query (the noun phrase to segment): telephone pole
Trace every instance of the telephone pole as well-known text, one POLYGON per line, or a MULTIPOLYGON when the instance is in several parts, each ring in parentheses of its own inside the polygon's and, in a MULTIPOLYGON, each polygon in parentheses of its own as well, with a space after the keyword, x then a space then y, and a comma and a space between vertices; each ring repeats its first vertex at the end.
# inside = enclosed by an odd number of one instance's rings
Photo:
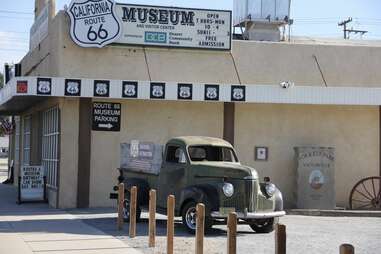
POLYGON ((352 29, 347 29, 347 24, 351 22, 352 22, 352 18, 350 16, 348 19, 343 21, 339 23, 338 22, 338 26, 343 26, 344 38, 345 39, 349 39, 350 37, 350 33, 356 33, 354 34, 361 33, 359 34, 363 35, 369 31, 363 30, 358 30, 351 28, 352 29))

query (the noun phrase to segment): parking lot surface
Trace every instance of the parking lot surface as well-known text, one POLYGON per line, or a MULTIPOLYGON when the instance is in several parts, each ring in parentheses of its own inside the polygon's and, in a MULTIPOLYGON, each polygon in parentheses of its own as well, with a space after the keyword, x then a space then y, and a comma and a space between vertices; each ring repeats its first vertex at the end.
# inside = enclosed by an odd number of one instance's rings
MULTIPOLYGON (((381 254, 381 218, 331 217, 301 216, 289 215, 281 218, 280 222, 287 226, 287 253, 296 254, 302 253, 317 254, 339 253, 339 246, 344 243, 349 243, 355 246, 356 254, 366 253, 377 254, 381 254)), ((157 229, 156 248, 148 248, 148 214, 143 214, 143 218, 137 227, 137 237, 133 239, 128 238, 128 223, 125 224, 123 231, 116 231, 116 223, 115 214, 111 213, 96 214, 76 213, 86 223, 118 238, 146 254, 157 253, 166 253, 166 223, 165 216, 158 216, 157 229)), ((237 253, 274 253, 274 233, 264 234, 258 234, 252 231, 250 227, 246 225, 238 225, 237 253)), ((205 237, 204 244, 204 253, 211 254, 226 253, 226 226, 223 225, 213 226, 213 230, 205 237)), ((179 217, 175 225, 175 234, 174 249, 175 253, 188 254, 195 253, 194 248, 195 244, 193 235, 188 234, 181 224, 179 217)))

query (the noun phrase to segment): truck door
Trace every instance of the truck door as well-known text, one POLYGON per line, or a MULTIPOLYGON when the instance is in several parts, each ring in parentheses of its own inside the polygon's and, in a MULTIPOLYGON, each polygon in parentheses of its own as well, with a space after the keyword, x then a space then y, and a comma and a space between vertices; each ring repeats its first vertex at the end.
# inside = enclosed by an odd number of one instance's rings
POLYGON ((166 209, 166 204, 168 195, 175 195, 176 201, 177 208, 180 197, 180 191, 186 186, 187 173, 186 169, 187 165, 187 161, 186 157, 185 152, 180 146, 168 144, 166 148, 165 156, 162 165, 160 172, 159 179, 158 206, 166 209))

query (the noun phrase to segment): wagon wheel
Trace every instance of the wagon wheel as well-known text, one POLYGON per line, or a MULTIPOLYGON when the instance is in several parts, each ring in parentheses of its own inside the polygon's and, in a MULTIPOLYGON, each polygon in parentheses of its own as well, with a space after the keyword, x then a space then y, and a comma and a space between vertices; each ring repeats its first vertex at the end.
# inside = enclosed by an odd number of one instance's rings
POLYGON ((355 210, 381 210, 381 177, 373 176, 375 177, 371 177, 365 178, 359 181, 353 188, 351 192, 349 201, 350 209, 355 210))

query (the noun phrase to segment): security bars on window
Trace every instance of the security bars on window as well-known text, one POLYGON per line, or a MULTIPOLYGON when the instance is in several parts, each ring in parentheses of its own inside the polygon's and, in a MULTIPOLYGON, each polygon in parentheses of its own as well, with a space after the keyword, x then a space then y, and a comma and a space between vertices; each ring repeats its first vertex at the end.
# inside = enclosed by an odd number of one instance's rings
POLYGON ((31 137, 31 116, 25 116, 23 119, 23 161, 23 165, 29 166, 30 164, 30 153, 31 147, 30 149, 31 143, 30 145, 31 137))
POLYGON ((59 156, 58 152, 59 142, 59 111, 58 107, 55 107, 43 112, 42 123, 43 121, 42 136, 42 164, 45 169, 45 173, 47 177, 47 183, 48 187, 58 188, 58 174, 59 156))

